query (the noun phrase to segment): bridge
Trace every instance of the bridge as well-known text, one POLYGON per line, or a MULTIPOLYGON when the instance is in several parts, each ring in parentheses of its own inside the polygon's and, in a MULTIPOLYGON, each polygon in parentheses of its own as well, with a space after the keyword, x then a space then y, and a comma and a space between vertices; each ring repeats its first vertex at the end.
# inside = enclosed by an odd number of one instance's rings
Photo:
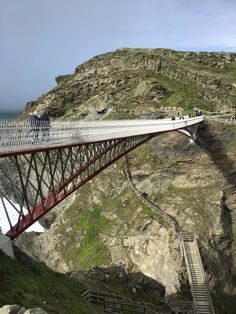
POLYGON ((82 121, 66 122, 54 121, 49 124, 45 123, 35 124, 28 121, 0 121, 0 174, 1 178, 0 197, 3 209, 2 215, 8 220, 9 229, 5 234, 12 239, 16 237, 68 196, 113 163, 131 151, 154 137, 166 132, 178 131, 194 139, 199 124, 204 120, 204 115, 199 117, 180 119, 144 120, 96 121, 92 122, 82 121), (8 211, 8 203, 15 211, 17 217, 13 219, 8 211))
MULTIPOLYGON (((24 121, 0 121, 0 173, 1 177, 0 188, 0 197, 3 207, 3 211, 0 216, 5 215, 9 224, 9 231, 5 234, 12 239, 19 235, 56 205, 72 193, 113 163, 147 141, 165 132, 176 131, 180 132, 194 140, 200 123, 204 120, 204 116, 174 120, 170 119, 156 120, 134 120, 86 122, 82 121, 74 122, 53 122, 49 124, 34 124, 24 121), (16 210, 17 218, 14 222, 8 212, 7 202, 16 210)), ((126 160, 126 174, 133 190, 140 200, 159 214, 170 224, 176 237, 181 240, 181 246, 186 264, 193 297, 194 313, 214 313, 213 307, 205 276, 197 241, 193 236, 184 234, 180 229, 178 223, 175 218, 169 215, 137 190, 133 183, 130 171, 126 160)), ((147 304, 135 304, 127 300, 117 301, 114 296, 100 295, 90 293, 88 297, 95 302, 103 303, 104 307, 122 309, 126 307, 133 308, 141 313, 159 313, 158 309, 154 308, 147 304)))

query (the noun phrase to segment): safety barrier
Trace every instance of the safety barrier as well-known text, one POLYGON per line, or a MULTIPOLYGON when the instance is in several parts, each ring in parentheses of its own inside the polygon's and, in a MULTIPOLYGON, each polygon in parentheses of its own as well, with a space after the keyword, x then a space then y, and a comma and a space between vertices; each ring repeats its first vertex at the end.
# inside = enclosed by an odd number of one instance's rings
POLYGON ((84 143, 96 142, 113 139, 124 138, 131 136, 138 136, 148 134, 155 134, 168 131, 178 130, 197 125, 203 121, 205 117, 201 116, 184 120, 173 121, 169 119, 157 120, 127 120, 105 121, 72 121, 68 122, 62 121, 54 121, 50 122, 46 121, 29 121, 7 120, 0 120, 0 156, 13 152, 27 151, 45 148, 53 148, 51 147, 74 145, 84 143))
POLYGON ((92 303, 101 304, 104 306, 104 312, 107 313, 124 313, 125 311, 129 311, 139 314, 137 313, 144 314, 159 314, 163 313, 160 307, 150 303, 140 302, 136 302, 118 295, 113 294, 109 293, 102 293, 94 292, 87 290, 82 295, 86 300, 92 303))

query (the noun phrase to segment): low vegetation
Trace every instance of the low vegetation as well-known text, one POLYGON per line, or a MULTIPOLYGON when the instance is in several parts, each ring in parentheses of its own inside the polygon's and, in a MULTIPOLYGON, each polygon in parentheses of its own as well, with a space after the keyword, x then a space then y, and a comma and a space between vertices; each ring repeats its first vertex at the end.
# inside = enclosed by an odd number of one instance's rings
POLYGON ((53 272, 43 264, 30 261, 27 257, 21 256, 24 263, 13 260, 0 251, 0 306, 7 304, 18 304, 27 308, 39 307, 51 314, 69 313, 74 314, 102 313, 92 305, 83 299, 80 295, 87 289, 84 285, 73 279, 68 278, 61 274, 53 272))

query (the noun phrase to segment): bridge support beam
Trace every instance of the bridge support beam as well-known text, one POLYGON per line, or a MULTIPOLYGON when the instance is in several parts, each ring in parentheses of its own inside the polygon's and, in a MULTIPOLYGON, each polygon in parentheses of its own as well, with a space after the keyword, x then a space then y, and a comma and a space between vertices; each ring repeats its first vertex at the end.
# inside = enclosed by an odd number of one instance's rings
POLYGON ((177 132, 181 133, 188 137, 194 141, 196 140, 197 136, 197 132, 200 125, 201 124, 197 124, 189 127, 187 127, 183 129, 178 129, 177 132))
POLYGON ((129 152, 150 139, 154 136, 149 134, 147 135, 134 136, 120 139, 108 140, 101 142, 81 144, 67 147, 50 149, 42 152, 34 152, 26 154, 19 154, 5 158, 5 163, 0 165, 0 174, 5 180, 3 186, 0 190, 0 199, 9 224, 9 231, 5 234, 13 239, 25 230, 56 205, 117 160, 129 152), (9 203, 17 215, 17 219, 13 222, 8 212, 9 203))
MULTIPOLYGON (((20 234, 60 202, 117 160, 140 145, 163 132, 178 131, 194 139, 195 131, 202 119, 194 118, 193 121, 180 121, 173 123, 169 121, 159 124, 150 120, 137 126, 131 122, 129 128, 123 122, 119 122, 120 126, 114 129, 108 124, 100 127, 100 133, 96 136, 96 126, 91 124, 91 131, 88 127, 84 135, 90 136, 91 141, 81 138, 83 131, 83 127, 76 129, 77 135, 74 140, 67 142, 65 140, 57 143, 55 137, 52 145, 45 143, 39 143, 38 146, 23 142, 23 147, 18 145, 21 141, 21 134, 18 128, 9 131, 13 141, 8 137, 9 144, 0 156, 1 160, 0 165, 0 176, 2 179, 2 187, 0 187, 0 205, 2 202, 3 214, 8 221, 9 231, 5 234, 13 239, 20 234), (15 211, 14 220, 9 213, 9 206, 15 211)), ((66 133, 74 132, 72 125, 66 133)), ((51 128, 50 135, 54 134, 51 128)), ((24 140, 28 140, 24 131, 25 136, 24 140)), ((9 129, 5 128, 5 132, 9 129)))

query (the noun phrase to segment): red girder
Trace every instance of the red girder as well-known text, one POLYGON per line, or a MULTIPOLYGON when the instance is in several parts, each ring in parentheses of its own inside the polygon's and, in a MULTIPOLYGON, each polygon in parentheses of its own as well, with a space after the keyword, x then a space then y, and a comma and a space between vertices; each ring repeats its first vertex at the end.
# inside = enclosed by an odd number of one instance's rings
MULTIPOLYGON (((40 218, 68 196, 113 163, 132 150, 136 148, 145 142, 161 133, 165 133, 168 131, 163 131, 158 133, 135 136, 131 137, 107 140, 81 144, 71 144, 60 146, 44 148, 36 148, 3 154, 0 157, 10 161, 11 165, 15 167, 20 179, 20 186, 4 169, 0 169, 10 182, 15 189, 16 195, 20 194, 19 198, 21 205, 18 221, 14 226, 9 219, 10 230, 5 234, 13 239, 19 235, 40 218), (22 213, 25 206, 29 212, 22 213), (25 163, 28 167, 24 170, 25 163), (76 167, 78 163, 80 167, 76 167), (33 175, 31 179, 31 171, 33 175)), ((6 197, 7 193, 2 193, 0 189, 0 197, 6 197)))
MULTIPOLYGON (((48 192, 47 196, 39 198, 38 202, 33 206, 27 214, 20 216, 18 222, 5 234, 13 239, 19 235, 35 222, 68 196, 87 182, 97 175, 106 168, 115 162, 129 152, 142 144, 150 139, 154 135, 149 135, 147 136, 133 137, 134 139, 132 143, 131 138, 125 139, 120 139, 115 142, 110 141, 111 145, 96 154, 89 159, 81 164, 79 169, 66 178, 55 187, 54 190, 48 192), (92 172, 93 173, 87 175, 78 182, 69 187, 72 182, 92 166, 103 157, 106 157, 107 159, 104 164, 101 163, 99 167, 92 172), (112 155, 113 149, 117 149, 117 155, 112 155), (118 152, 120 148, 121 152, 118 152), (109 152, 109 156, 105 155, 108 154, 109 152)), ((63 151, 63 147, 59 149, 63 151)), ((87 153, 90 151, 88 149, 87 153)), ((27 184, 25 188, 27 188, 27 184)))

